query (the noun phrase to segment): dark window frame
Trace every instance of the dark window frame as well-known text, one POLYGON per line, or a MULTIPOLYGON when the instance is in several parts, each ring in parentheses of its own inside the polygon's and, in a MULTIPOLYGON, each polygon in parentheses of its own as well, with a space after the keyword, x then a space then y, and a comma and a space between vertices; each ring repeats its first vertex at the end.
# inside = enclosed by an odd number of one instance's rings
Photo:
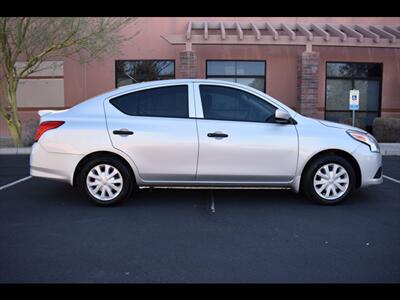
MULTIPOLYGON (((203 85, 204 86, 220 87, 225 88, 232 89, 238 91, 240 91, 255 97, 265 102, 275 108, 275 111, 280 108, 272 103, 268 101, 266 101, 257 95, 253 94, 253 93, 240 89, 228 86, 219 85, 207 84, 199 84, 199 86, 198 86, 201 103, 203 114, 203 118, 197 118, 195 119, 204 120, 208 120, 226 122, 241 122, 252 123, 273 124, 281 124, 275 121, 268 122, 262 121, 239 120, 229 119, 227 119, 206 118, 204 114, 204 110, 200 87, 203 85)), ((291 124, 293 123, 289 123, 287 124, 291 124)))
MULTIPOLYGON (((379 98, 378 111, 374 110, 358 110, 355 112, 365 113, 372 112, 378 112, 378 117, 382 116, 381 115, 382 99, 382 86, 384 70, 384 64, 381 62, 361 62, 355 61, 357 62, 351 61, 325 61, 325 90, 324 113, 324 118, 326 121, 327 105, 327 80, 332 79, 351 80, 352 89, 354 89, 354 80, 375 80, 379 82, 379 98), (381 68, 381 77, 375 76, 364 77, 354 76, 355 77, 347 76, 328 76, 327 72, 328 70, 328 63, 339 63, 344 64, 342 63, 353 64, 379 64, 381 68)), ((328 112, 348 112, 352 112, 349 110, 328 110, 328 112)))
POLYGON ((241 59, 237 60, 231 59, 207 59, 205 65, 205 75, 206 79, 221 78, 233 78, 231 77, 240 78, 252 78, 263 79, 264 81, 264 89, 262 92, 266 93, 267 85, 267 61, 265 60, 249 60, 241 59), (264 64, 264 76, 258 75, 237 75, 237 71, 236 62, 263 62, 264 64), (235 62, 235 75, 208 75, 208 62, 235 62))
MULTIPOLYGON (((114 64, 115 78, 115 88, 118 88, 117 83, 117 63, 123 61, 121 62, 128 61, 132 62, 145 61, 164 61, 173 62, 173 78, 168 78, 171 79, 176 79, 176 60, 174 59, 117 59, 114 64)), ((166 75, 165 77, 167 77, 166 75)), ((169 75, 168 77, 170 77, 169 75)), ((161 80, 163 80, 162 78, 161 80)))
POLYGON ((168 85, 164 86, 160 86, 150 87, 133 91, 129 91, 129 92, 113 96, 113 97, 108 99, 109 103, 119 111, 125 115, 131 117, 148 118, 163 118, 184 119, 191 119, 190 114, 190 85, 185 83, 181 83, 183 84, 168 85), (187 116, 185 117, 173 116, 168 116, 146 115, 137 115, 129 114, 123 111, 115 105, 112 101, 113 100, 127 95, 150 90, 160 89, 172 87, 177 87, 180 86, 185 86, 187 89, 187 116))

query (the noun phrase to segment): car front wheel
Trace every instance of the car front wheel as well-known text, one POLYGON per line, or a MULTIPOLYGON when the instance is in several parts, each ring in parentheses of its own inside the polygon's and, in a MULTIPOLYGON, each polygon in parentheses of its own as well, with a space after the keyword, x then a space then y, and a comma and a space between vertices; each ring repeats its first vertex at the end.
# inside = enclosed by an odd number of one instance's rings
POLYGON ((303 175, 302 182, 302 187, 307 197, 321 204, 330 205, 339 203, 347 198, 355 188, 355 172, 351 164, 342 157, 330 155, 319 158, 312 162, 303 175))

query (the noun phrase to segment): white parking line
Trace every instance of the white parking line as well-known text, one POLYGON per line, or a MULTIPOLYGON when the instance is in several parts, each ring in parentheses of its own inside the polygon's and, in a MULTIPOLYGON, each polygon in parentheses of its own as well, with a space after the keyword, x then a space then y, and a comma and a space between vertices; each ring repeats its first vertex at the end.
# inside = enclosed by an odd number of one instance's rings
POLYGON ((388 179, 397 183, 400 183, 400 180, 395 179, 385 175, 382 176, 387 179, 388 179))
POLYGON ((211 193, 211 206, 210 208, 212 213, 215 213, 215 207, 214 198, 214 194, 212 190, 210 191, 211 193))
POLYGON ((31 176, 27 176, 27 177, 20 179, 16 181, 10 183, 6 185, 0 187, 0 190, 2 190, 15 185, 19 183, 27 180, 33 177, 31 176))

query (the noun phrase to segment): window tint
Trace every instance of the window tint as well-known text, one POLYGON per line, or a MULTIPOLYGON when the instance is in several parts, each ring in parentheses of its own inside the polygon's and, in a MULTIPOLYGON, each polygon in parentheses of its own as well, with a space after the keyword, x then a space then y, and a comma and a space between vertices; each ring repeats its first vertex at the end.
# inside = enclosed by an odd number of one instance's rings
POLYGON ((177 86, 165 87, 145 90, 123 95, 110 100, 110 103, 125 114, 136 116, 174 117, 188 117, 188 89, 187 85, 181 85, 177 86))
POLYGON ((238 121, 261 122, 274 122, 275 107, 267 102, 247 92, 232 88, 219 86, 204 85, 200 85, 200 89, 204 118, 209 119, 238 121))
POLYGON ((326 71, 327 73, 327 77, 331 77, 352 78, 363 78, 380 77, 382 72, 382 64, 372 63, 327 63, 327 67, 326 71))

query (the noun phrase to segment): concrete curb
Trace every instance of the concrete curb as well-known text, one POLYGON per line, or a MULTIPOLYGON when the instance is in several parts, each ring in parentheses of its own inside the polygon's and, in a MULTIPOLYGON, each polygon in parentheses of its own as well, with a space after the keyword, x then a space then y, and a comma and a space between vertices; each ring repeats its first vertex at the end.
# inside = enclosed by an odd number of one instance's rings
POLYGON ((5 148, 0 148, 0 155, 23 155, 30 154, 31 152, 31 147, 23 147, 19 148, 13 147, 9 147, 5 148))
MULTIPOLYGON (((400 143, 379 143, 382 155, 387 156, 400 156, 400 143)), ((31 147, 23 147, 21 148, 9 147, 7 148, 0 148, 0 155, 23 155, 30 154, 31 152, 31 147)))
POLYGON ((379 143, 382 155, 389 156, 400 156, 400 143, 379 143))

